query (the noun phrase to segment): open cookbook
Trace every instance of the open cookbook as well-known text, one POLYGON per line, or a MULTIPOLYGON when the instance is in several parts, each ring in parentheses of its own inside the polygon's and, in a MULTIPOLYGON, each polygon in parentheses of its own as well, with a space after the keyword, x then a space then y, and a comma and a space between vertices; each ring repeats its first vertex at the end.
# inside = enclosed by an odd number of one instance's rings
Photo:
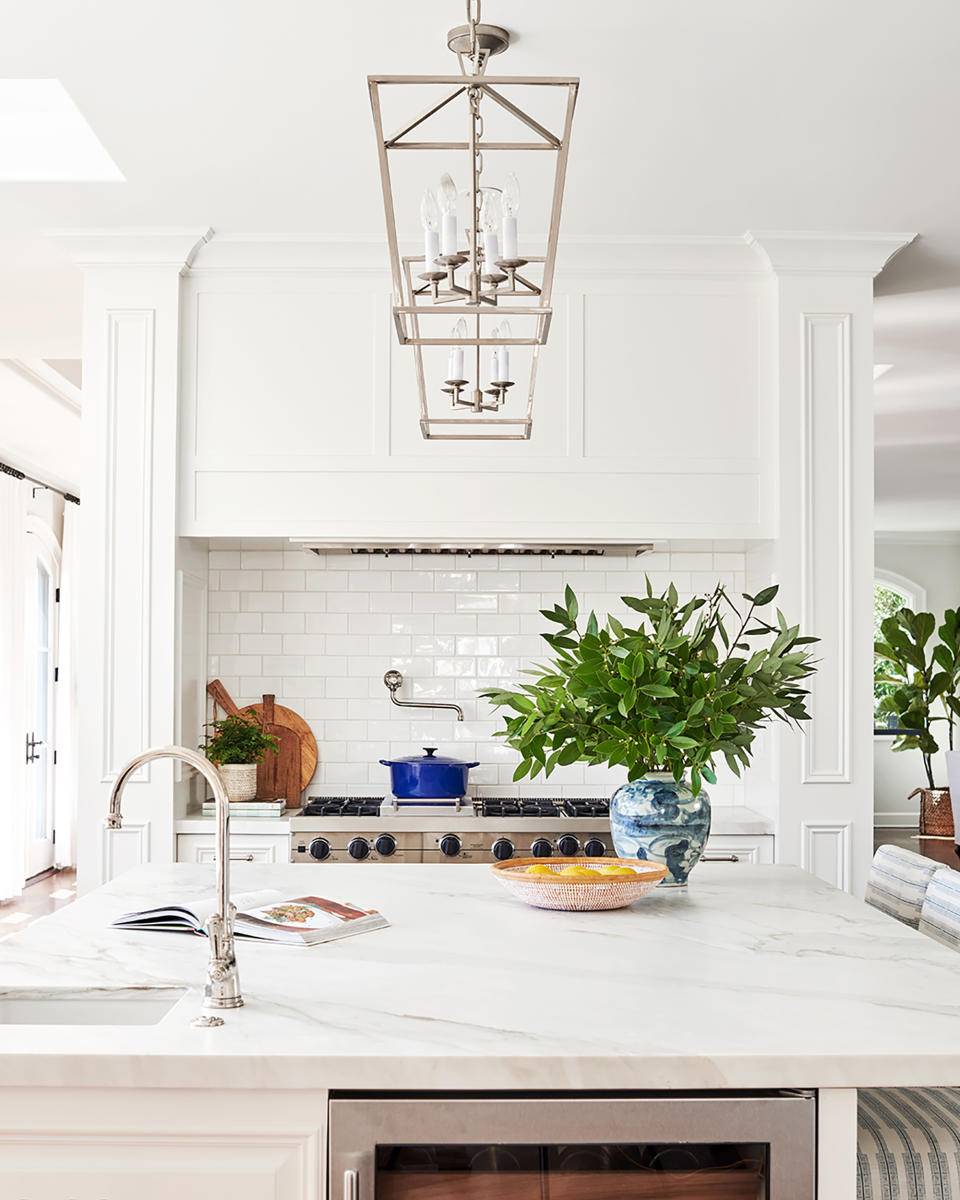
MULTIPOLYGON (((236 936, 289 944, 312 945, 389 926, 389 922, 377 910, 365 910, 348 903, 313 896, 285 899, 280 892, 262 891, 231 897, 237 908, 234 931, 236 936)), ((189 908, 171 905, 125 914, 112 922, 114 926, 127 929, 184 932, 206 936, 204 921, 216 911, 216 903, 212 900, 189 908)))

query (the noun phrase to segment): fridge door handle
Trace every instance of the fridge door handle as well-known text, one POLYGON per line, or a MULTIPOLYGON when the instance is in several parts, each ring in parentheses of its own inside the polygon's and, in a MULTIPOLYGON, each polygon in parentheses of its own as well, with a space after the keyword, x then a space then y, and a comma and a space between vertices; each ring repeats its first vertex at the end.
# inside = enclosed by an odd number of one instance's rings
POLYGON ((359 1200, 359 1171, 352 1169, 347 1169, 344 1171, 343 1192, 343 1200, 359 1200))

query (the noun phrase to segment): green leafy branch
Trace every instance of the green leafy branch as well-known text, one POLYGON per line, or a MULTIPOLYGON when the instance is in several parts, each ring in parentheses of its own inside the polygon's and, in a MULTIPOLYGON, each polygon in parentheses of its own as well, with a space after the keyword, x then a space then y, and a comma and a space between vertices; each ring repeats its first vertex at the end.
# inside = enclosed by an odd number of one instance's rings
POLYGON ((693 791, 699 793, 703 780, 715 784, 714 760, 721 754, 736 776, 749 765, 756 732, 772 718, 792 725, 809 719, 802 681, 816 670, 806 645, 818 639, 803 636, 777 609, 775 623, 758 615, 778 595, 776 584, 744 599, 749 605, 742 614, 721 585, 681 605, 674 585, 655 597, 648 578, 645 597, 622 597, 623 603, 643 619, 633 628, 610 615, 602 626, 592 611, 580 631, 578 597, 567 586, 563 605, 540 611, 557 629, 542 635, 556 656, 526 673, 534 678, 515 691, 497 689, 482 693, 495 706, 513 710, 499 734, 522 755, 513 779, 551 774, 556 767, 579 762, 625 766, 631 781, 653 771, 669 771, 678 782, 688 771, 693 791))

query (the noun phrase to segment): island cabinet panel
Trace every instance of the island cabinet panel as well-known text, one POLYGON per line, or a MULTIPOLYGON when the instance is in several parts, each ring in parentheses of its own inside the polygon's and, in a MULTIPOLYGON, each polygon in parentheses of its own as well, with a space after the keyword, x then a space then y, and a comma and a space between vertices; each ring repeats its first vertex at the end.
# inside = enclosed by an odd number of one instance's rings
MULTIPOLYGON (((326 1094, 321 1092, 224 1091, 196 1089, 6 1089, 0 1092, 0 1195, 18 1200, 215 1200, 323 1200, 326 1094)), ((198 1065, 198 1084, 202 1083, 203 1065, 198 1065)), ((217 1036, 198 1032, 198 1039, 217 1036)))

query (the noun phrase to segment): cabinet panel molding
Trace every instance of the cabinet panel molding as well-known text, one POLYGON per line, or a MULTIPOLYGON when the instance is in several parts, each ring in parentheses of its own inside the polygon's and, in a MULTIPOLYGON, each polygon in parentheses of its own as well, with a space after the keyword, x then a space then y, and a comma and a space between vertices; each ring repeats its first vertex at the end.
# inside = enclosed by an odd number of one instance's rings
MULTIPOLYGON (((151 503, 154 397, 155 309, 109 310, 106 315, 107 343, 105 402, 105 506, 106 526, 102 614, 104 634, 101 782, 110 782, 119 765, 149 743, 151 675, 150 653, 152 513, 151 503), (127 547, 138 547, 133 555, 127 547)), ((150 782, 149 764, 136 773, 134 781, 150 782)))
POLYGON ((813 822, 803 821, 801 825, 801 867, 841 890, 852 891, 851 855, 852 822, 813 822))
POLYGON ((824 655, 810 683, 810 708, 812 719, 803 740, 802 783, 849 783, 851 779, 851 681, 852 677, 851 510, 850 435, 852 411, 850 347, 851 314, 804 313, 803 326, 801 526, 801 629, 815 632, 834 653, 824 655))

